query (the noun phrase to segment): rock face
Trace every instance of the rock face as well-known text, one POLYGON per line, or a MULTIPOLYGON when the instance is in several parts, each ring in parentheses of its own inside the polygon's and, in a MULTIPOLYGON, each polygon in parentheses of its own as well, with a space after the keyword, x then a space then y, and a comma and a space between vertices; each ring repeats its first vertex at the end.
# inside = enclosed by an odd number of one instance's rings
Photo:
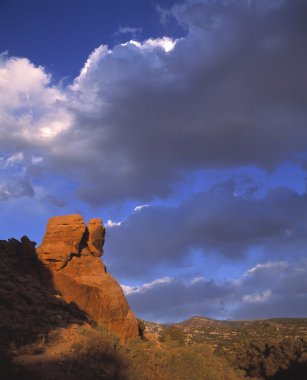
POLYGON ((54 217, 49 219, 46 230, 43 242, 37 250, 43 263, 48 264, 54 264, 50 267, 55 270, 60 268, 70 254, 75 255, 80 254, 82 249, 86 244, 84 241, 86 230, 86 226, 81 215, 67 215, 69 216, 54 217))
POLYGON ((89 222, 88 226, 89 236, 87 244, 88 242, 88 247, 90 251, 94 256, 101 257, 103 253, 103 248, 105 237, 105 230, 103 226, 102 227, 102 222, 101 218, 92 218, 89 222))
POLYGON ((46 232, 42 243, 37 250, 40 260, 52 273, 54 284, 66 302, 73 302, 96 322, 101 322, 124 339, 138 336, 138 323, 128 304, 121 288, 115 279, 106 272, 106 268, 101 259, 105 235, 105 231, 100 218, 91 219, 87 227, 81 215, 69 215, 50 218, 48 222, 46 232))

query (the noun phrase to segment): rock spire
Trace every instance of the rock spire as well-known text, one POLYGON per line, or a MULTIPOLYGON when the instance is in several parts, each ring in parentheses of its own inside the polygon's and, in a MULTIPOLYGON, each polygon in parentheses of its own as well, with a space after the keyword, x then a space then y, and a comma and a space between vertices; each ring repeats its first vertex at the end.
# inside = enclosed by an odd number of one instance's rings
POLYGON ((138 335, 138 326, 137 321, 127 302, 120 285, 106 270, 105 266, 101 259, 105 237, 105 230, 99 217, 90 220, 87 227, 81 215, 75 214, 73 215, 59 216, 49 219, 43 241, 36 251, 41 261, 52 273, 54 284, 66 302, 72 302, 89 315, 93 320, 104 324, 123 338, 134 337, 138 335))

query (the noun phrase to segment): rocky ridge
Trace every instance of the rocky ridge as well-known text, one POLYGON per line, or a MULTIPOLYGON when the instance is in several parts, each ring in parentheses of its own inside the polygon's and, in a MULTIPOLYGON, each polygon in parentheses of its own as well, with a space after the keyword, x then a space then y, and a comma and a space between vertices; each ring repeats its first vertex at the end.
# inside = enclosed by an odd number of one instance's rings
POLYGON ((40 339, 48 339, 49 334, 58 328, 65 328, 74 324, 77 325, 85 324, 89 321, 85 314, 73 303, 67 304, 53 285, 51 275, 36 257, 35 242, 31 241, 25 236, 19 241, 15 239, 4 240, 0 240, 0 330, 0 345, 6 348, 28 343, 40 339))

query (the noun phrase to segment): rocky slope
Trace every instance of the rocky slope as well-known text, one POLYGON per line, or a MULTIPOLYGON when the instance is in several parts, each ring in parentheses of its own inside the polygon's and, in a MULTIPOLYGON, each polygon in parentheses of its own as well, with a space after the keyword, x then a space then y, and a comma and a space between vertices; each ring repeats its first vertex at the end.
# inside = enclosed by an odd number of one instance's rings
POLYGON ((36 257, 35 244, 24 236, 20 241, 13 239, 6 241, 0 240, 0 343, 0 347, 13 348, 17 345, 23 344, 47 337, 50 332, 58 327, 64 327, 74 324, 82 324, 88 321, 86 315, 73 303, 69 304, 64 301, 52 283, 51 275, 36 257))

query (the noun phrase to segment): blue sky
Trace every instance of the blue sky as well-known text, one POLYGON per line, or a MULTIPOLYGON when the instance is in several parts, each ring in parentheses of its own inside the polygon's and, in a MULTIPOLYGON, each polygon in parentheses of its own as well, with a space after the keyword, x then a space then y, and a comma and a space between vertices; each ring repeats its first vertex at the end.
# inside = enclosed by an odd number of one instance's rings
POLYGON ((307 154, 307 100, 306 1, 264 0, 101 1, 67 0, 4 0, 0 8, 0 238, 28 236, 39 243, 42 239, 48 217, 81 212, 86 221, 91 217, 102 217, 108 229, 104 260, 109 270, 122 285, 131 306, 138 316, 151 320, 174 321, 200 314, 215 318, 230 319, 307 316, 307 279, 307 205, 306 182, 307 154))

